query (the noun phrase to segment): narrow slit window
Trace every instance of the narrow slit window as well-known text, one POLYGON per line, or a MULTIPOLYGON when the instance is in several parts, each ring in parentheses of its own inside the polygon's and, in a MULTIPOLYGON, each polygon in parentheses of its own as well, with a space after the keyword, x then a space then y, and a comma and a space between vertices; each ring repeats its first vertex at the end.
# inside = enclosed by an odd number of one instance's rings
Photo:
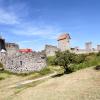
POLYGON ((22 61, 20 61, 20 65, 22 65, 22 61))

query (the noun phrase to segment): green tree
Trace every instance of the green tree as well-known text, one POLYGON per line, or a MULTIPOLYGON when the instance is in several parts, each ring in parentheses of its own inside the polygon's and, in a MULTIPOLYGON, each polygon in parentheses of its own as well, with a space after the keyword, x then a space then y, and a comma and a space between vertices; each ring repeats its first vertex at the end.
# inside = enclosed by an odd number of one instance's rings
POLYGON ((63 67, 64 69, 64 73, 72 72, 71 71, 69 65, 76 62, 75 61, 76 54, 72 53, 68 51, 61 52, 59 51, 57 52, 56 53, 56 57, 55 61, 58 65, 63 67))
POLYGON ((55 58, 57 57, 53 56, 49 56, 48 58, 47 56, 47 64, 50 65, 56 65, 55 58))
POLYGON ((74 63, 77 64, 82 63, 86 61, 86 55, 84 54, 76 54, 74 58, 74 63))

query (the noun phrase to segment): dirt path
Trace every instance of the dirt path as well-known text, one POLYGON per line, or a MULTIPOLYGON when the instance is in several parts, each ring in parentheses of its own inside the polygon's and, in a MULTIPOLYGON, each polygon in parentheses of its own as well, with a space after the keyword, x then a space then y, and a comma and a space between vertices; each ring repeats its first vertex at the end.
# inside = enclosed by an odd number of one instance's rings
POLYGON ((51 74, 40 78, 29 80, 24 81, 16 83, 16 84, 9 86, 7 87, 10 88, 14 88, 18 87, 22 85, 28 84, 34 82, 46 79, 53 76, 57 74, 57 72, 55 72, 51 74))
POLYGON ((1 96, 0 100, 100 100, 100 71, 96 71, 92 68, 86 68, 88 69, 84 69, 68 75, 64 75, 60 77, 58 77, 52 78, 47 81, 40 84, 34 87, 31 87, 27 88, 20 92, 14 95, 12 95, 14 92, 15 91, 13 87, 13 89, 6 90, 2 90, 0 93, 0 98, 1 96))
POLYGON ((31 88, 28 89, 23 91, 17 95, 17 96, 12 99, 15 100, 100 100, 100 72, 96 71, 91 68, 87 69, 81 70, 72 74, 66 75, 59 77, 51 79, 50 80, 46 82, 41 84, 38 86, 31 88))

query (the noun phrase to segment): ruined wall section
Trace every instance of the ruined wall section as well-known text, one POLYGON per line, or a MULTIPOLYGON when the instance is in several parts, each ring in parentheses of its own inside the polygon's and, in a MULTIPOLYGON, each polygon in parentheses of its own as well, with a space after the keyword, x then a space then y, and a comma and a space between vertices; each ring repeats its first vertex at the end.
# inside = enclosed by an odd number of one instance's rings
POLYGON ((45 66, 46 68, 46 58, 44 54, 40 52, 36 53, 38 52, 34 52, 30 53, 17 53, 14 55, 10 57, 7 57, 6 63, 5 70, 7 70, 14 73, 27 73, 35 71, 38 71, 44 68, 45 66))
POLYGON ((45 52, 47 57, 50 56, 54 56, 56 51, 60 50, 55 46, 50 45, 46 45, 45 48, 45 52))
POLYGON ((0 61, 3 65, 4 67, 6 65, 7 55, 6 51, 5 53, 0 52, 0 61))
POLYGON ((5 45, 8 55, 10 56, 16 53, 19 49, 19 45, 14 43, 6 43, 5 45))

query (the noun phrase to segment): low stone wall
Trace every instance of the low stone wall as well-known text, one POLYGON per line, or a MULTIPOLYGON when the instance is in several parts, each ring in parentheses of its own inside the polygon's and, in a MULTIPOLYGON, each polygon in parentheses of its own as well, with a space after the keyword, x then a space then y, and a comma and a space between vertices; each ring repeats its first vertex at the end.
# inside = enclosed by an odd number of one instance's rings
POLYGON ((8 56, 6 60, 6 63, 4 69, 14 73, 27 73, 35 71, 38 71, 44 68, 45 66, 46 68, 46 58, 44 54, 40 53, 33 52, 31 53, 17 53, 14 55, 10 57, 8 56))

